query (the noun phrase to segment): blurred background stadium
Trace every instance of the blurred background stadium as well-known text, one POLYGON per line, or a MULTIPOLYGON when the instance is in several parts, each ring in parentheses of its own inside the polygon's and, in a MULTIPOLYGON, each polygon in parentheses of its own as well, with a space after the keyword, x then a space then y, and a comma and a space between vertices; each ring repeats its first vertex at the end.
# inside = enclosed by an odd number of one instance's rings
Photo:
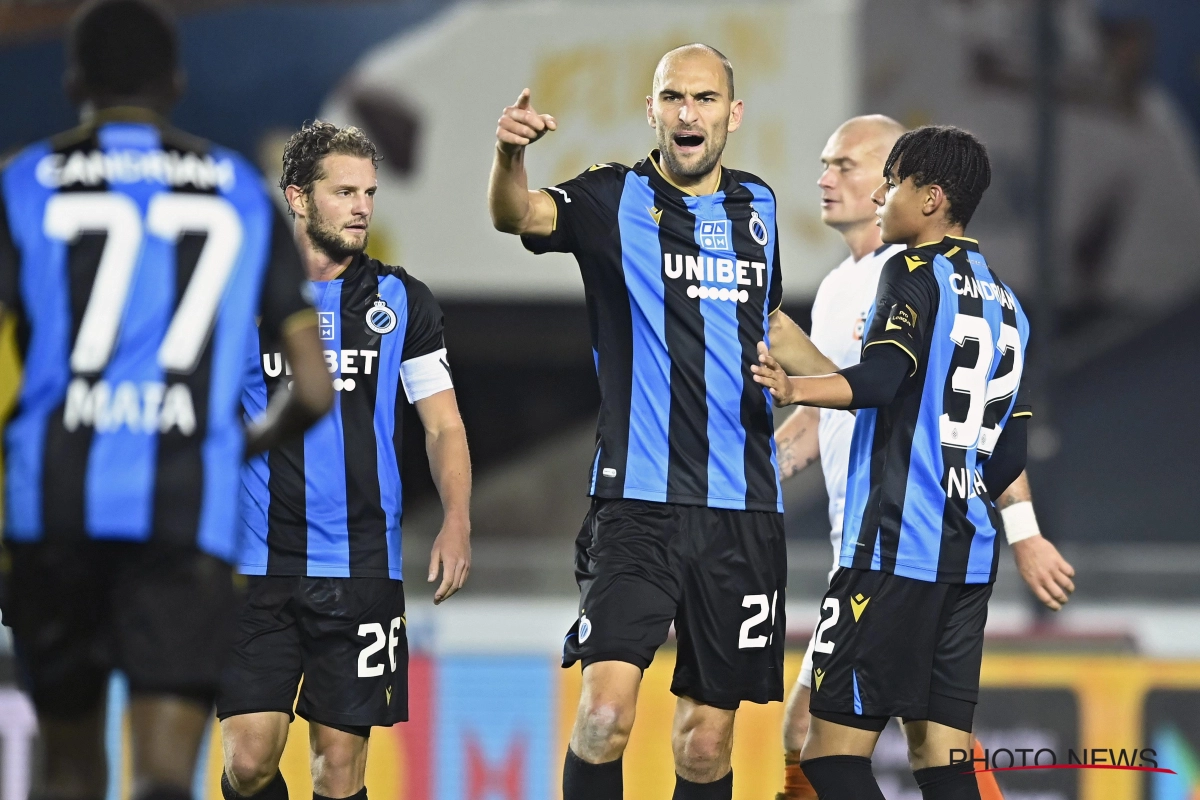
MULTIPOLYGON (((1200 384, 1200 266, 1195 243, 1200 197, 1200 5, 1192 0, 908 0, 456 2, 452 0, 260 2, 177 0, 189 88, 173 119, 182 127, 243 151, 274 180, 286 134, 314 116, 363 126, 385 154, 371 242, 374 256, 406 267, 431 286, 446 311, 448 343, 475 463, 474 564, 467 590, 434 611, 422 575, 440 514, 421 451, 409 447, 404 468, 413 722, 375 735, 368 781, 375 800, 556 798, 557 773, 578 690, 578 673, 558 670, 554 659, 576 608, 571 546, 587 504, 584 482, 598 401, 578 270, 567 256, 534 259, 488 223, 484 194, 497 115, 525 85, 561 126, 529 158, 532 182, 565 180, 596 161, 636 161, 654 145, 642 112, 653 65, 669 47, 700 39, 723 50, 734 64, 747 122, 731 139, 726 162, 764 176, 779 191, 786 310, 804 324, 819 279, 844 256, 839 238, 821 226, 815 186, 820 148, 837 123, 856 113, 884 112, 908 124, 953 123, 972 130, 988 143, 995 177, 971 227, 991 261, 1036 314, 1031 367, 1038 412, 1029 465, 1041 525, 1077 569, 1077 594, 1059 615, 1039 610, 1004 553, 991 615, 978 729, 990 748, 1103 749, 1152 748, 1176 776, 1109 771, 1054 771, 1001 774, 1008 798, 1192 800, 1200 796, 1200 430, 1196 422, 1200 384)), ((61 90, 63 27, 76 2, 0 0, 0 154, 72 125, 75 117, 61 90)), ((790 677, 813 625, 829 559, 824 486, 816 465, 784 486, 789 546, 790 677)), ((671 788, 669 652, 649 673, 625 770, 629 797, 667 797, 671 788)), ((23 800, 37 741, 30 708, 15 689, 12 656, 0 639, 0 800, 23 800)), ((735 760, 738 798, 771 798, 781 783, 780 706, 742 707, 735 760)), ((874 763, 889 800, 916 797, 899 732, 890 729, 874 763)), ((287 777, 299 797, 308 792, 304 737, 292 736, 287 777)), ((0 401, 9 403, 17 381, 11 334, 0 349, 0 401)), ((215 742, 197 796, 218 797, 219 747, 215 742)), ((109 739, 119 760, 120 724, 114 721, 109 739)))

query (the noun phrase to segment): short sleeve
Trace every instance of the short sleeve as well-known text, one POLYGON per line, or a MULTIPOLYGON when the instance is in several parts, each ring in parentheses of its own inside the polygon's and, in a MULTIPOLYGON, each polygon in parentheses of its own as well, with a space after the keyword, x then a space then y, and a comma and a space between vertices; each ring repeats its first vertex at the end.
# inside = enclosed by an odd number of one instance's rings
POLYGON ((913 361, 913 375, 919 367, 926 339, 932 329, 940 295, 936 279, 929 267, 929 258, 920 259, 925 263, 912 266, 919 259, 906 258, 904 252, 889 259, 882 270, 874 315, 865 340, 864 349, 880 344, 891 344, 903 350, 913 361))
POLYGON ((19 289, 18 272, 20 259, 9 227, 7 207, 4 201, 0 197, 0 307, 7 309, 17 308, 19 304, 19 289))
POLYGON ((401 359, 401 381, 407 398, 411 404, 439 392, 454 388, 444 341, 444 320, 441 308, 426 285, 410 276, 405 276, 408 302, 408 319, 401 359))
POLYGON ((301 261, 286 220, 280 213, 274 213, 270 247, 259 304, 260 330, 272 341, 280 339, 292 324, 310 319, 313 313, 311 303, 307 298, 306 279, 301 261))
POLYGON ((1013 418, 1021 417, 1030 418, 1034 415, 1026 382, 1022 382, 1019 386, 1015 403, 1010 416, 1013 418))
POLYGON ((602 164, 593 166, 578 176, 560 184, 541 189, 554 202, 556 211, 553 232, 548 236, 522 235, 521 240, 526 249, 536 254, 551 252, 577 253, 587 248, 589 243, 611 231, 616 222, 622 180, 620 171, 614 166, 602 164))

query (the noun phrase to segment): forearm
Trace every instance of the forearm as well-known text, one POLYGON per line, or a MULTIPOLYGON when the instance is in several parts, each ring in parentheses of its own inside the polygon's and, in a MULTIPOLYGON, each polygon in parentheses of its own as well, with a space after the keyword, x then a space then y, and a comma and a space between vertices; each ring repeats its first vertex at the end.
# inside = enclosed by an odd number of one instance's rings
POLYGON ((469 528, 469 512, 471 489, 471 466, 465 428, 460 424, 426 431, 426 445, 431 474, 443 506, 445 520, 458 522, 469 528))
POLYGON ((518 234, 526 233, 531 205, 527 174, 524 165, 525 147, 508 147, 498 144, 494 149, 493 163, 490 175, 488 197, 490 214, 494 227, 502 232, 518 234))
POLYGON ((840 373, 806 377, 788 377, 792 387, 795 404, 815 407, 847 410, 853 407, 854 397, 850 384, 840 373))
POLYGON ((806 376, 824 375, 837 371, 837 365, 819 351, 799 326, 782 311, 777 311, 770 316, 769 328, 771 345, 770 353, 789 375, 806 376))
POLYGON ((309 406, 303 403, 291 392, 286 389, 281 389, 275 393, 262 417, 247 426, 245 440, 245 456, 250 456, 263 451, 272 449, 282 442, 307 430, 322 415, 314 413, 309 406))
POLYGON ((786 479, 806 468, 819 457, 819 442, 818 437, 819 411, 813 408, 802 407, 797 409, 775 430, 777 456, 782 478, 786 479))
POLYGON ((1020 475, 1010 484, 996 500, 996 506, 998 510, 1002 510, 1017 503, 1024 502, 1032 502, 1032 495, 1027 473, 1023 470, 1020 475))

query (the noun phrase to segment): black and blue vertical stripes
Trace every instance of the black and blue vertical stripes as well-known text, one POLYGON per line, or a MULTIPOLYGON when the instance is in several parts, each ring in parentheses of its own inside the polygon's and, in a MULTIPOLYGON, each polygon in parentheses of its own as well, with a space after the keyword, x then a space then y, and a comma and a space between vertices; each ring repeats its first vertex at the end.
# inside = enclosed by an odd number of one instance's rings
POLYGON ((768 338, 768 315, 779 307, 781 288, 774 193, 759 178, 725 168, 717 193, 696 197, 677 188, 660 175, 653 154, 633 167, 600 164, 549 192, 559 210, 555 231, 548 237, 522 237, 526 247, 535 252, 560 251, 576 254, 584 281, 602 398, 595 458, 588 484, 593 495, 743 510, 782 511, 769 396, 752 378, 748 367, 757 360, 756 344, 768 338))
MULTIPOLYGON (((245 574, 401 578, 402 485, 399 466, 402 443, 402 408, 401 362, 439 351, 443 346, 441 311, 426 287, 403 270, 360 256, 335 280, 311 284, 326 360, 336 389, 334 408, 301 438, 252 459, 243 470, 242 516, 248 531, 239 568, 245 574), (379 326, 388 315, 377 316, 374 329, 367 318, 381 300, 395 316, 395 326, 379 326)), ((246 366, 250 378, 242 401, 250 418, 262 413, 272 393, 287 377, 287 367, 276 343, 264 337, 246 366)))
POLYGON ((13 158, 0 175, 4 225, 0 227, 0 304, 17 314, 23 375, 16 414, 6 427, 6 535, 12 542, 85 537, 136 542, 152 540, 191 546, 232 561, 238 541, 237 500, 244 435, 237 410, 245 356, 257 319, 275 336, 288 317, 308 308, 301 295, 303 276, 296 250, 258 175, 239 155, 119 110, 99 113, 89 125, 29 147, 13 158))

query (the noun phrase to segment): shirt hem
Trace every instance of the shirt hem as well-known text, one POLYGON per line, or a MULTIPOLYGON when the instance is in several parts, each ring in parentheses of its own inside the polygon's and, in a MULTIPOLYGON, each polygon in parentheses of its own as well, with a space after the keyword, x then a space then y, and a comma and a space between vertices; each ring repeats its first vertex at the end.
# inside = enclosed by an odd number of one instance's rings
POLYGON ((402 581, 402 568, 356 570, 352 575, 345 567, 322 567, 310 568, 306 571, 290 570, 269 570, 266 564, 252 564, 238 563, 237 572, 244 575, 253 576, 302 577, 357 578, 388 578, 402 581))
POLYGON ((705 507, 726 510, 778 513, 783 514, 782 500, 773 503, 764 501, 748 501, 743 498, 708 497, 685 495, 673 495, 668 501, 667 492, 626 486, 622 492, 608 491, 597 489, 590 492, 591 496, 609 499, 630 499, 679 505, 705 507))
MULTIPOLYGON (((956 573, 948 575, 942 574, 939 580, 939 570, 897 562, 894 568, 874 567, 860 568, 872 571, 879 571, 910 579, 934 583, 963 584, 981 584, 994 582, 995 577, 990 569, 986 571, 971 571, 956 573)), ((853 563, 853 558, 841 557, 838 562, 839 566, 847 568, 856 568, 853 563)))

